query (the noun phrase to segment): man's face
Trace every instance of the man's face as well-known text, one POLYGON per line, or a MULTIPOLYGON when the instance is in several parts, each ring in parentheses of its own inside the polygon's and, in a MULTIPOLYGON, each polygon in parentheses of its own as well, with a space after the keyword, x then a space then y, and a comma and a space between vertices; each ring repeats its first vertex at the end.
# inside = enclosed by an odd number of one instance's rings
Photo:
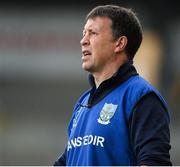
POLYGON ((96 17, 92 19, 88 19, 85 25, 83 32, 83 37, 80 43, 81 43, 82 53, 82 67, 83 69, 92 73, 102 72, 104 70, 112 63, 114 55, 115 41, 113 40, 112 31, 112 27, 111 29, 112 22, 109 18, 103 17, 96 17))

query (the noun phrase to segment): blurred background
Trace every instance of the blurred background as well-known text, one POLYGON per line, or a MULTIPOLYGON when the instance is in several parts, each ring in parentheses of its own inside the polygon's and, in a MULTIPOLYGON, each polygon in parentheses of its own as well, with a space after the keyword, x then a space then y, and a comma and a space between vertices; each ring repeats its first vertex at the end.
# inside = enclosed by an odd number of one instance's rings
POLYGON ((89 86, 87 78, 87 73, 81 69, 81 52, 79 42, 81 38, 86 14, 94 7, 98 5, 112 4, 125 6, 134 9, 140 19, 143 26, 144 34, 144 39, 141 47, 136 55, 135 64, 140 74, 142 75, 158 89, 168 102, 171 113, 171 159, 174 165, 180 165, 180 147, 179 143, 180 139, 179 127, 180 123, 179 113, 180 103, 180 12, 180 6, 178 1, 162 0, 157 0, 145 1, 141 0, 97 1, 89 0, 63 1, 56 3, 52 1, 40 3, 29 1, 20 2, 16 1, 10 2, 11 1, 1 2, 0 11, 0 165, 52 165, 54 161, 64 150, 67 138, 66 130, 75 103, 78 98, 89 86))

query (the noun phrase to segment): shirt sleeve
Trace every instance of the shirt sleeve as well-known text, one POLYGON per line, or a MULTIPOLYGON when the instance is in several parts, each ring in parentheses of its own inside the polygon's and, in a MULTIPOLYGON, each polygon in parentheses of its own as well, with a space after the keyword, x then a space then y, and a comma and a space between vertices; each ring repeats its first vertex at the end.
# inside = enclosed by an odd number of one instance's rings
POLYGON ((66 157, 67 149, 65 149, 64 153, 54 162, 53 166, 66 166, 66 157))
POLYGON ((130 128, 130 134, 132 147, 137 160, 137 164, 138 166, 142 165, 155 166, 171 166, 172 164, 170 160, 170 156, 169 151, 171 147, 170 144, 170 139, 169 120, 169 116, 167 111, 163 105, 159 98, 155 93, 151 92, 140 99, 140 100, 134 108, 133 113, 130 118, 129 122, 130 128))

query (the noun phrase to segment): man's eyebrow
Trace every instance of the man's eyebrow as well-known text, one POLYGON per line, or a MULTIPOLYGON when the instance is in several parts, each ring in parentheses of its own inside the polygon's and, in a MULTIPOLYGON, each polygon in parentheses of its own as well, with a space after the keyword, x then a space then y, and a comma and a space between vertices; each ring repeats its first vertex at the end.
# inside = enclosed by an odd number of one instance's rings
POLYGON ((88 32, 86 31, 90 32, 95 31, 91 28, 86 28, 88 29, 83 29, 83 32, 88 32))

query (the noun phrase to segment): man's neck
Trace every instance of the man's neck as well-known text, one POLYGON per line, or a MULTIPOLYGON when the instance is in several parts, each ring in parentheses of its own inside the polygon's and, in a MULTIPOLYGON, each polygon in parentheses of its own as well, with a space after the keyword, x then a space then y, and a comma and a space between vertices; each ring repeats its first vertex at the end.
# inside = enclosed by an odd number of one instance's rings
POLYGON ((125 53, 124 52, 119 55, 118 54, 114 55, 113 56, 112 60, 111 60, 101 69, 97 71, 92 72, 91 74, 93 75, 96 87, 97 89, 101 83, 106 80, 112 77, 118 70, 121 66, 127 62, 128 62, 128 59, 125 53))
POLYGON ((103 73, 99 75, 97 74, 92 75, 94 76, 94 79, 95 83, 97 89, 101 83, 106 80, 112 77, 113 75, 116 71, 112 72, 114 73, 103 73))
POLYGON ((101 83, 106 80, 112 77, 117 71, 120 67, 121 66, 123 66, 121 65, 125 63, 123 63, 119 65, 119 64, 113 66, 109 66, 109 68, 105 68, 107 69, 101 72, 94 73, 91 75, 93 75, 96 87, 97 89, 101 83))

